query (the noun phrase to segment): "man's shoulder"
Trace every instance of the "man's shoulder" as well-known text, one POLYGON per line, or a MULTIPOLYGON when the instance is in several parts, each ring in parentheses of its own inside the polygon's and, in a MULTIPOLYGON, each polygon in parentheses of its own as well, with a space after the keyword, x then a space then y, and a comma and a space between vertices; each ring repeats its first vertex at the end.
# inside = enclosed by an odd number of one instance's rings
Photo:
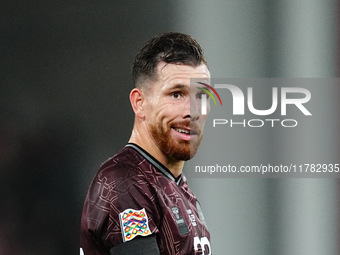
POLYGON ((151 189, 154 190, 168 185, 172 181, 153 164, 154 160, 147 155, 145 151, 140 151, 139 147, 129 144, 112 157, 107 160, 101 165, 92 182, 91 186, 92 186, 91 190, 98 188, 96 187, 125 192, 133 187, 139 190, 151 189))
POLYGON ((145 159, 135 150, 129 147, 125 147, 115 155, 104 162, 99 169, 92 181, 88 192, 89 196, 87 197, 92 201, 99 201, 112 204, 115 201, 120 197, 125 197, 121 199, 120 203, 126 198, 128 201, 129 196, 141 191, 144 193, 154 189, 157 185, 151 173, 145 170, 145 166, 141 167, 140 165, 146 164, 145 159))
POLYGON ((97 175, 98 177, 102 176, 106 176, 108 178, 116 178, 132 176, 138 174, 143 174, 142 170, 139 166, 144 159, 137 151, 132 148, 128 147, 123 147, 120 151, 110 158, 103 162, 98 171, 97 175))

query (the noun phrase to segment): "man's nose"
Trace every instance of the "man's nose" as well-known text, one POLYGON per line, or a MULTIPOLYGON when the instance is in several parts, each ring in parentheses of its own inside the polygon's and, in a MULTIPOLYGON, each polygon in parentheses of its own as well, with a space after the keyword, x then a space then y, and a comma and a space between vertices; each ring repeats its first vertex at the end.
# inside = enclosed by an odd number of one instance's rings
POLYGON ((198 101, 193 98, 190 97, 186 103, 185 106, 185 112, 184 117, 187 118, 189 117, 192 120, 198 120, 200 115, 200 110, 201 108, 198 101))

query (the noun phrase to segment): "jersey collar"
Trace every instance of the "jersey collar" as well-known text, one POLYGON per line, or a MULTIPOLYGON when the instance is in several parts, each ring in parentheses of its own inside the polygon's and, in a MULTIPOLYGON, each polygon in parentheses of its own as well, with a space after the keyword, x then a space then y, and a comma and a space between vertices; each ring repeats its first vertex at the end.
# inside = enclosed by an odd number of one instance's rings
POLYGON ((136 144, 132 143, 128 143, 125 147, 131 147, 135 149, 138 152, 160 171, 160 172, 173 181, 178 185, 179 185, 182 179, 182 174, 180 175, 176 178, 175 177, 168 168, 167 168, 150 154, 141 147, 136 144))

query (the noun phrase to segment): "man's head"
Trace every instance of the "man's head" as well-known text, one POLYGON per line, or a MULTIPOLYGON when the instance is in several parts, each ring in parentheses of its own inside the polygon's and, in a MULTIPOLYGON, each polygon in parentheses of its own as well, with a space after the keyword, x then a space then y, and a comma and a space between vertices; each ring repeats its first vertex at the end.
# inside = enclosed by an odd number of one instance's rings
POLYGON ((160 154, 165 157, 168 161, 181 161, 190 159, 195 155, 201 140, 205 121, 207 116, 200 115, 201 95, 206 93, 189 83, 191 78, 198 78, 205 82, 209 82, 210 75, 206 61, 202 54, 202 50, 198 43, 193 38, 188 35, 177 33, 168 33, 151 39, 141 50, 136 57, 133 68, 133 76, 135 87, 130 94, 130 98, 136 117, 134 130, 138 142, 145 146, 149 145, 148 150, 155 150, 156 154, 160 154))
POLYGON ((203 51, 197 41, 189 35, 181 33, 170 32, 153 38, 146 43, 138 53, 135 58, 132 71, 132 76, 135 87, 142 88, 150 83, 146 82, 150 79, 152 80, 157 78, 156 68, 158 63, 162 61, 166 63, 190 65, 194 67, 203 64, 208 65, 203 55, 203 51))

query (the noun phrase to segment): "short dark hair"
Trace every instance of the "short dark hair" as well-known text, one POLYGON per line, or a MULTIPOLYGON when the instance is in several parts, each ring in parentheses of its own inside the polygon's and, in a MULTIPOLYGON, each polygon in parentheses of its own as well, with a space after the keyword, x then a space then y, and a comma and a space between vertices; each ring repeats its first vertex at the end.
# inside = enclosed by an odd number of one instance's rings
POLYGON ((201 64, 208 65, 203 55, 203 50, 196 40, 189 35, 176 32, 169 32, 155 37, 148 41, 137 54, 133 63, 132 74, 133 82, 135 87, 140 87, 144 80, 154 76, 157 64, 161 61, 168 63, 174 63, 190 65, 195 67, 201 64))

